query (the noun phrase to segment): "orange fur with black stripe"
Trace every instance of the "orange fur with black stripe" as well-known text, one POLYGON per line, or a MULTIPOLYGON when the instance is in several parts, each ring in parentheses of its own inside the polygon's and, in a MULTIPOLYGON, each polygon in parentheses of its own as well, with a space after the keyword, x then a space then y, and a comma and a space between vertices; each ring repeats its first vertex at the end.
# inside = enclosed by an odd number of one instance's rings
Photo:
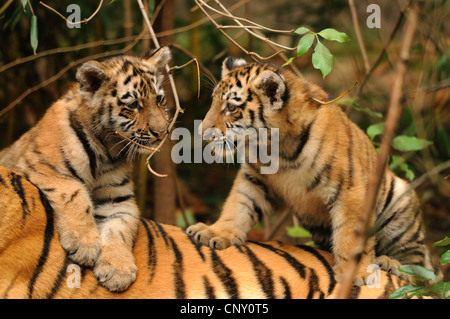
POLYGON ((41 120, 10 147, 0 152, 0 164, 21 174, 40 188, 47 197, 55 212, 57 229, 62 247, 69 253, 70 259, 80 264, 94 267, 94 272, 104 286, 113 291, 123 291, 135 280, 137 270, 132 253, 132 249, 139 222, 139 211, 136 204, 132 179, 132 158, 144 149, 116 135, 116 131, 141 145, 150 146, 158 143, 167 129, 168 122, 166 106, 162 84, 163 77, 162 70, 170 58, 170 50, 166 46, 146 58, 119 56, 102 62, 88 61, 78 69, 76 75, 78 82, 59 100, 52 105, 41 120))
MULTIPOLYGON (((198 224, 190 227, 187 232, 195 241, 220 249, 244 243, 248 232, 265 215, 270 214, 277 199, 284 201, 299 218, 302 225, 312 233, 314 242, 321 247, 333 252, 336 262, 334 270, 339 280, 345 263, 350 257, 356 226, 360 221, 369 180, 374 171, 376 152, 370 140, 360 128, 348 119, 345 113, 335 104, 322 105, 313 99, 327 101, 327 94, 317 86, 295 76, 292 72, 266 64, 248 63, 241 59, 230 57, 223 62, 222 79, 214 90, 212 105, 202 124, 202 132, 214 128, 225 134, 227 129, 278 129, 279 141, 278 172, 271 174, 261 174, 262 162, 251 163, 248 159, 252 151, 247 144, 246 162, 242 164, 231 191, 224 205, 220 218, 212 225, 198 224)), ((354 284, 363 285, 367 275, 366 268, 372 264, 380 264, 383 269, 402 275, 397 269, 402 264, 416 264, 432 269, 429 252, 424 243, 424 229, 419 201, 414 191, 408 189, 408 184, 387 168, 376 204, 376 216, 372 222, 375 235, 370 238, 360 261, 360 268, 354 284)))
MULTIPOLYGON (((0 274, 0 298, 207 298, 332 298, 339 287, 332 272, 333 258, 331 254, 306 246, 292 246, 275 243, 249 243, 240 247, 234 247, 224 250, 215 250, 208 247, 197 245, 179 228, 160 224, 140 218, 133 252, 138 270, 136 281, 125 292, 113 293, 100 284, 90 268, 74 266, 68 255, 61 247, 56 226, 56 214, 43 193, 23 177, 5 168, 0 166, 0 274)), ((387 298, 391 292, 407 283, 381 270, 379 287, 353 287, 351 298, 387 298)))

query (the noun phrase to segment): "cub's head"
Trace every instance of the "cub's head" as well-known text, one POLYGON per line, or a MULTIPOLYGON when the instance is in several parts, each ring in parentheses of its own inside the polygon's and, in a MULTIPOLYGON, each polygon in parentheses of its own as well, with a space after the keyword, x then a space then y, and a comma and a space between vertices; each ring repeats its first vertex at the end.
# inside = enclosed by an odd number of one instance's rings
POLYGON ((222 67, 222 78, 214 90, 213 95, 212 105, 205 118, 202 123, 202 133, 211 128, 217 129, 225 134, 227 129, 269 128, 278 127, 281 123, 278 114, 289 97, 288 89, 284 78, 279 69, 268 64, 248 63, 242 59, 233 57, 229 57, 224 60, 222 67))
MULTIPOLYGON (((80 93, 87 107, 88 112, 91 117, 91 128, 95 134, 107 137, 115 136, 114 132, 118 132, 139 144, 149 146, 163 138, 167 131, 168 123, 168 115, 167 104, 162 84, 163 80, 163 70, 171 57, 170 51, 166 46, 152 52, 149 57, 141 58, 130 56, 119 56, 101 62, 95 61, 86 62, 77 70, 76 77, 80 86, 80 93)), ((141 152, 146 150, 143 148, 138 148, 141 152)))

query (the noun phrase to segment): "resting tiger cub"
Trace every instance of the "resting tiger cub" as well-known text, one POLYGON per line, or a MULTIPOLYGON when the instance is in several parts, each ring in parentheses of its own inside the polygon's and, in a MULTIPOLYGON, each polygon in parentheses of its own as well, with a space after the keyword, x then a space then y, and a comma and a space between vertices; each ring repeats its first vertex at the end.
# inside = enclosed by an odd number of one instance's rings
POLYGON ((41 189, 55 210, 57 227, 61 244, 74 262, 87 266, 94 266, 94 273, 103 285, 113 291, 123 291, 135 280, 137 271, 132 250, 139 222, 139 211, 136 204, 132 180, 132 165, 129 159, 144 149, 116 135, 116 130, 139 144, 149 146, 160 141, 165 133, 168 123, 164 93, 162 87, 163 76, 161 71, 171 57, 169 49, 165 46, 147 58, 120 56, 101 62, 94 61, 86 62, 77 70, 76 77, 79 83, 72 86, 66 94, 49 108, 43 118, 30 130, 11 146, 0 153, 0 164, 19 173, 41 189))
MULTIPOLYGON (((313 99, 327 101, 327 95, 322 89, 295 76, 292 72, 266 64, 248 63, 242 59, 230 57, 223 62, 221 80, 214 90, 212 105, 201 126, 202 132, 214 128, 226 134, 226 129, 279 128, 279 170, 273 174, 261 174, 260 170, 264 165, 260 162, 252 163, 247 160, 241 167, 218 220, 210 226, 200 223, 187 229, 187 233, 198 242, 211 247, 222 249, 232 245, 240 245, 245 242, 247 234, 263 214, 272 214, 275 197, 282 199, 299 218, 303 226, 312 233, 314 242, 322 248, 333 251, 336 262, 334 268, 338 281, 343 270, 343 266, 350 256, 355 232, 355 225, 359 222, 369 180, 375 166, 376 152, 370 140, 359 127, 349 120, 343 111, 335 104, 323 105, 313 99)), ((424 229, 419 201, 413 190, 407 190, 408 184, 387 168, 376 204, 376 234, 370 238, 362 256, 358 274, 355 278, 355 284, 362 285, 367 274, 366 270, 369 265, 377 263, 399 276, 403 275, 397 269, 400 264, 416 264, 432 269, 429 252, 424 243, 424 229)))
MULTIPOLYGON (((99 284, 90 268, 74 266, 60 245, 55 223, 55 213, 44 194, 22 176, 0 166, 0 261, 0 298, 136 298, 198 298, 202 299, 221 298, 332 298, 339 289, 332 270, 333 259, 331 254, 306 246, 291 246, 274 242, 264 243, 249 243, 244 246, 223 250, 216 250, 196 244, 178 227, 161 224, 140 218, 133 252, 139 271, 135 282, 124 292, 114 294, 99 284)), ((350 298, 388 298, 392 291, 407 283, 381 270, 378 274, 371 271, 374 276, 373 286, 353 287, 350 298)))

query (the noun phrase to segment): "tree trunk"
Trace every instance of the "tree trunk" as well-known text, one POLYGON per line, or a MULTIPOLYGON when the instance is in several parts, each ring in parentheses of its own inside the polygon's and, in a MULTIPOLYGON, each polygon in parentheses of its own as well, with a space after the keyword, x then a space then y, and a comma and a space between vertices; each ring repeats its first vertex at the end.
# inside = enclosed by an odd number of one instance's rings
MULTIPOLYGON (((154 201, 153 220, 163 223, 175 225, 176 197, 176 190, 174 180, 172 177, 171 160, 171 155, 172 141, 168 139, 157 154, 155 154, 153 167, 155 171, 161 174, 168 174, 168 177, 162 178, 154 176, 154 201)), ((166 0, 153 26, 155 31, 160 32, 174 29, 174 0, 166 0)), ((164 86, 169 108, 171 111, 171 116, 173 116, 174 106, 174 101, 170 98, 172 94, 169 84, 164 86)), ((159 39, 160 45, 164 46, 173 42, 173 36, 167 36, 159 39)), ((157 8, 161 1, 157 0, 154 7, 157 8)))

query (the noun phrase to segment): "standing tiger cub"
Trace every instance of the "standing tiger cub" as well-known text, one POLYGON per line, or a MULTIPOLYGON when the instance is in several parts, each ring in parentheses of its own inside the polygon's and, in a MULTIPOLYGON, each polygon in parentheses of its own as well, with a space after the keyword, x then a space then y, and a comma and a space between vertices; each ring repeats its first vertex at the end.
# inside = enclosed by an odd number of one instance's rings
POLYGON ((144 149, 118 136, 116 130, 136 143, 146 146, 159 143, 166 132, 168 124, 166 105, 162 83, 163 78, 162 71, 171 56, 169 48, 163 47, 147 58, 120 56, 102 62, 92 61, 86 62, 77 70, 76 77, 79 83, 75 85, 59 100, 52 105, 41 120, 10 147, 0 152, 0 164, 22 175, 41 189, 54 209, 61 246, 66 250, 72 260, 80 265, 93 266, 94 273, 102 284, 111 291, 123 291, 135 281, 137 270, 132 252, 139 222, 139 211, 135 201, 131 159, 144 149))
MULTIPOLYGON (((334 270, 339 280, 345 262, 350 258, 355 232, 355 226, 359 222, 370 176, 374 171, 376 152, 370 140, 358 126, 351 122, 340 108, 334 104, 322 105, 314 100, 327 100, 327 94, 317 86, 295 76, 292 72, 266 64, 248 63, 242 59, 230 57, 223 62, 221 80, 214 91, 212 105, 201 126, 202 134, 208 129, 215 128, 225 133, 226 129, 279 128, 279 170, 273 174, 261 174, 262 162, 251 163, 248 159, 241 167, 218 220, 211 227, 201 223, 188 227, 187 232, 196 241, 214 248, 222 249, 232 245, 240 245, 245 242, 247 234, 263 215, 272 214, 275 198, 282 199, 298 217, 303 226, 312 233, 314 241, 318 246, 332 251, 336 261, 334 270)), ((371 264, 378 263, 384 269, 401 276, 397 268, 402 264, 416 264, 432 269, 429 252, 424 243, 424 232, 419 202, 413 190, 407 190, 408 184, 387 169, 376 204, 376 216, 372 222, 376 234, 370 238, 366 249, 361 257, 360 269, 354 283, 361 286, 369 274, 366 268, 371 264)))

